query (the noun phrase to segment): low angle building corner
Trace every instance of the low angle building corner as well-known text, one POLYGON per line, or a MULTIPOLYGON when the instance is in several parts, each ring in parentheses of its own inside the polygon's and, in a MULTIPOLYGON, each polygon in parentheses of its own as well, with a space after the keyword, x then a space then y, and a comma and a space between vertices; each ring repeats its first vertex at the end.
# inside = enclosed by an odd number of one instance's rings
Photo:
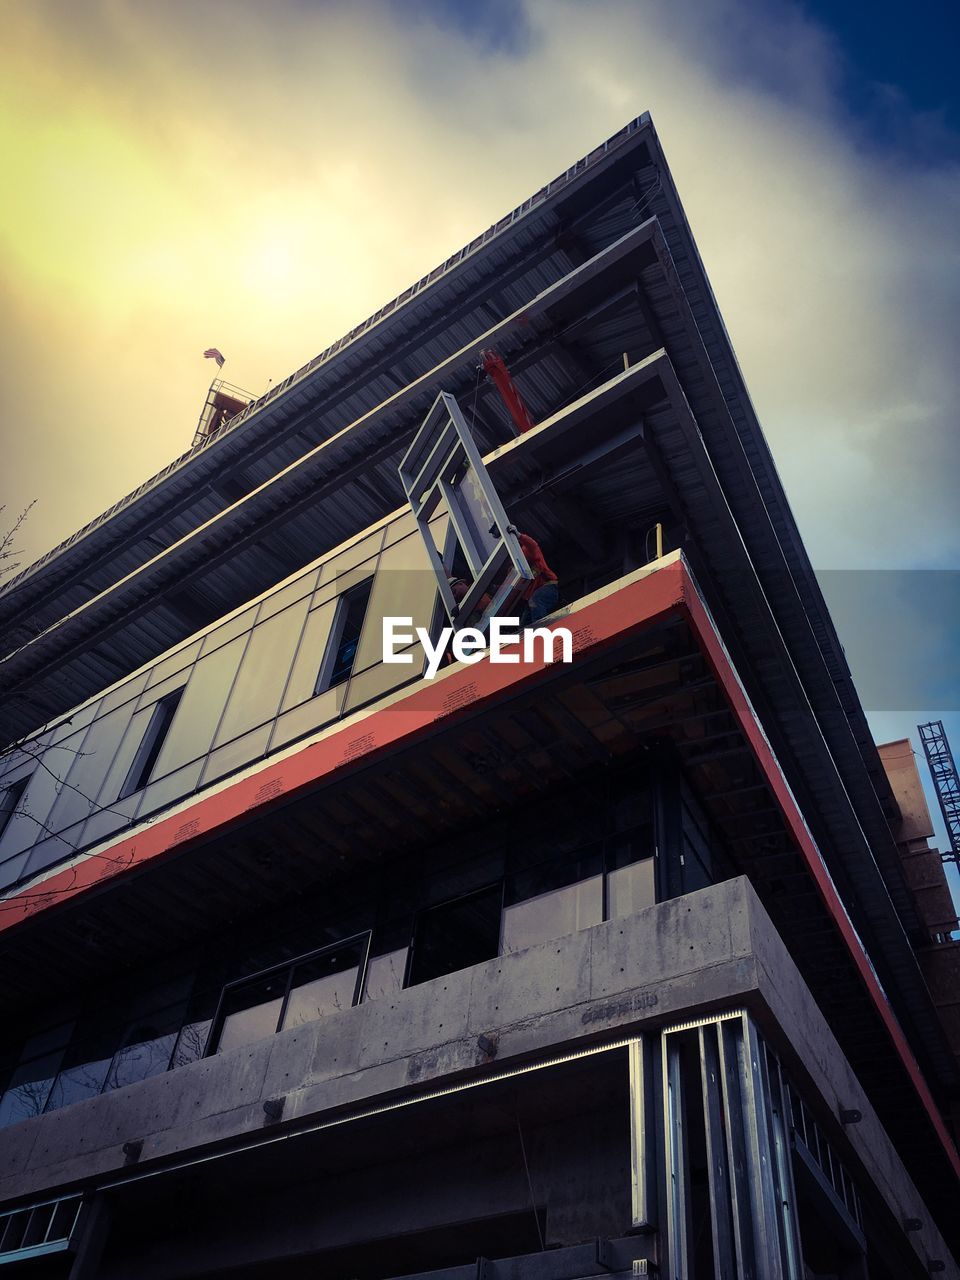
POLYGON ((221 350, 205 351, 216 372, 187 452, 0 587, 0 997, 5 1031, 0 1076, 0 1274, 85 1280, 304 1277, 536 1280, 655 1275, 676 1280, 901 1280, 960 1275, 960 954, 956 915, 921 778, 926 744, 949 804, 951 756, 943 735, 877 744, 735 355, 653 120, 647 113, 627 123, 320 354, 256 397, 224 380, 221 350), (489 642, 514 617, 515 657, 489 642))

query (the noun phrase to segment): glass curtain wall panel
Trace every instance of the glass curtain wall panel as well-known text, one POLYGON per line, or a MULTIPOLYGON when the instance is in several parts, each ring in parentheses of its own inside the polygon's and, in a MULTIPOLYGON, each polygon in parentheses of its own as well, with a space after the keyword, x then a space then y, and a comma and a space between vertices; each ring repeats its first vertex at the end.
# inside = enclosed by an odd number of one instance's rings
POLYGON ((253 629, 214 742, 214 747, 229 742, 243 733, 273 719, 277 712, 290 667, 300 639, 308 610, 309 600, 305 598, 288 608, 257 624, 253 629))
POLYGON ((153 777, 158 778, 207 753, 215 735, 249 639, 249 634, 242 634, 222 646, 202 656, 192 669, 175 717, 154 768, 153 777))
POLYGON ((83 741, 82 751, 77 757, 67 777, 67 783, 51 812, 48 825, 55 830, 60 830, 89 815, 96 809, 101 789, 113 760, 119 748, 130 719, 130 708, 125 706, 94 720, 83 741))
POLYGON ((116 1036, 115 1015, 112 1010, 98 1010, 94 1015, 80 1021, 48 1099, 46 1110, 52 1111, 99 1094, 103 1087, 116 1050, 116 1036))
POLYGON ((338 605, 338 598, 334 597, 312 608, 307 617, 281 703, 281 711, 285 712, 315 697, 318 678, 333 627, 338 605))
MULTIPOLYGON (((386 548, 380 556, 369 604, 368 617, 371 623, 365 629, 357 652, 354 670, 357 674, 382 661, 382 619, 387 616, 412 618, 412 627, 431 627, 438 597, 436 576, 424 543, 418 533, 414 533, 386 548)), ((404 669, 398 666, 397 673, 404 669)))
POLYGON ((120 1045, 115 1053, 104 1084, 104 1091, 122 1087, 167 1071, 185 1016, 192 975, 143 993, 134 1003, 128 1014, 128 1022, 123 1032, 120 1045))

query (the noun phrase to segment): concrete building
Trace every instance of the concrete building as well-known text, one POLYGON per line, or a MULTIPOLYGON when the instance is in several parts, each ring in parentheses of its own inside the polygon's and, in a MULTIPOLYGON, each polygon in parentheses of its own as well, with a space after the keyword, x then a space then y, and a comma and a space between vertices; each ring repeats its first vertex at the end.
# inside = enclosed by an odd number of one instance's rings
POLYGON ((915 803, 881 760, 746 390, 652 123, 640 117, 302 369, 198 438, 192 449, 0 591, 3 765, 0 853, 4 1052, 0 1128, 0 1271, 71 1280, 434 1276, 515 1280, 658 1274, 672 1280, 958 1276, 957 1038, 929 956, 953 945, 932 863, 915 803), (533 537, 560 578, 560 602, 544 624, 572 632, 572 662, 448 662, 428 680, 422 641, 404 644, 408 664, 383 662, 382 618, 406 615, 432 639, 446 621, 515 608, 533 572, 517 531, 533 537))

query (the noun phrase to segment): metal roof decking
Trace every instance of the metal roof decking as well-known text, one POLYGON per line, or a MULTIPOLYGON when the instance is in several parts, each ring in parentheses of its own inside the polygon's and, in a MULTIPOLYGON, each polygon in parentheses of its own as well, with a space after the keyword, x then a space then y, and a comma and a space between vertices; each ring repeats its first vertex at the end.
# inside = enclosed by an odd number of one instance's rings
MULTIPOLYGON (((405 380, 427 369, 478 330, 450 338, 458 313, 467 317, 483 303, 472 291, 486 282, 488 295, 504 295, 509 310, 577 264, 576 222, 595 214, 595 197, 576 199, 582 188, 628 156, 631 169, 636 163, 636 142, 650 120, 646 115, 635 119, 393 300, 255 401, 210 438, 198 444, 21 573, 0 591, 0 621, 6 617, 4 607, 12 595, 37 600, 37 591, 22 591, 39 574, 45 577, 48 590, 85 572, 97 550, 87 545, 82 555, 69 554, 92 538, 115 556, 117 539, 101 532, 119 517, 121 537, 156 514, 173 493, 188 505, 204 480, 221 473, 227 461, 241 455, 246 465, 252 448, 276 448, 277 441, 300 431, 307 407, 312 417, 319 397, 332 393, 349 420, 368 408, 386 393, 366 366, 380 358, 389 379, 397 369, 405 380), (352 405, 343 385, 354 380, 356 401, 352 405), (514 302, 506 295, 519 285, 522 296, 514 302), (404 370, 404 359, 414 362, 404 370)), ((614 220, 595 245, 607 244, 626 229, 622 219, 614 220)), ((326 431, 312 423, 308 438, 322 439, 326 431)), ((290 457, 303 448, 293 440, 290 457)))
MULTIPOLYGON (((267 539, 279 521, 281 537, 301 548, 294 558, 299 566, 372 523, 403 498, 395 466, 410 436, 440 387, 472 386, 479 349, 495 343, 527 372, 531 403, 540 411, 554 408, 570 391, 572 378, 563 359, 551 349, 566 317, 618 290, 621 273, 637 275, 650 255, 657 224, 651 219, 519 307, 509 317, 471 339, 468 344, 266 479, 257 489, 188 531, 180 539, 59 620, 0 662, 0 674, 8 694, 32 680, 50 664, 55 668, 75 659, 51 685, 64 711, 80 690, 91 693, 120 674, 116 664, 125 661, 131 670, 207 621, 179 617, 183 607, 162 594, 172 589, 179 597, 198 574, 213 618, 275 581, 278 558, 267 539), (117 628, 127 627, 121 643, 117 628), (539 364, 532 377, 531 357, 539 364)), ((25 730, 24 721, 11 717, 11 737, 25 730)), ((510 434, 504 423, 499 436, 510 434)))

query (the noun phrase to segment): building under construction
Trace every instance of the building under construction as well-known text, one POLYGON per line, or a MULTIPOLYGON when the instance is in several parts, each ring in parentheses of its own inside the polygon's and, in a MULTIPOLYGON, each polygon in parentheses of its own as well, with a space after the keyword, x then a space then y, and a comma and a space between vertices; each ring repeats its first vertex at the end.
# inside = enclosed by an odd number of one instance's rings
POLYGON ((212 396, 192 449, 0 591, 2 742, 0 821, 3 1047, 0 1107, 0 1272, 35 1277, 184 1280, 188 1277, 543 1280, 657 1274, 675 1280, 897 1280, 958 1272, 960 1041, 955 923, 909 745, 878 751, 754 411, 651 120, 639 117, 265 396, 224 406, 212 396), (526 550, 532 538, 558 579, 559 598, 540 625, 572 632, 572 662, 448 662, 429 680, 421 640, 383 662, 382 619, 406 616, 427 635, 528 608, 537 570, 526 550))

